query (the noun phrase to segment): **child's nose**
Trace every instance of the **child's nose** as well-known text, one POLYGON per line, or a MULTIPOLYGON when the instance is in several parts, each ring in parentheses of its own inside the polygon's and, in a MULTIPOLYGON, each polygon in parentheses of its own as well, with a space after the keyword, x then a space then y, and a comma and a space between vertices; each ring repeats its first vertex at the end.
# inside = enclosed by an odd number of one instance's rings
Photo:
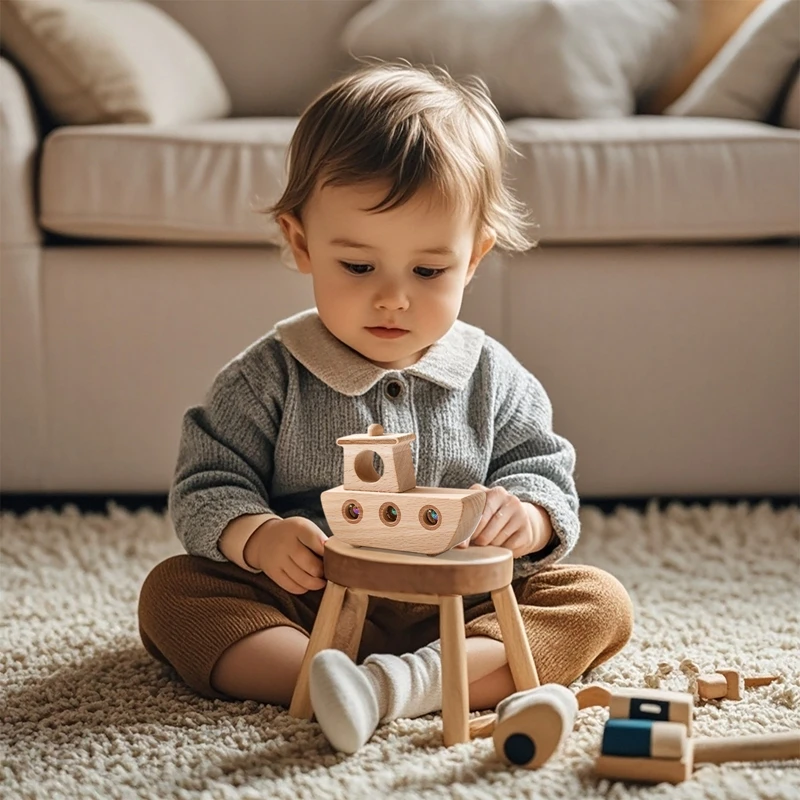
POLYGON ((387 283, 380 287, 375 299, 375 304, 377 308, 388 311, 405 310, 409 304, 408 296, 400 284, 394 283, 387 283))

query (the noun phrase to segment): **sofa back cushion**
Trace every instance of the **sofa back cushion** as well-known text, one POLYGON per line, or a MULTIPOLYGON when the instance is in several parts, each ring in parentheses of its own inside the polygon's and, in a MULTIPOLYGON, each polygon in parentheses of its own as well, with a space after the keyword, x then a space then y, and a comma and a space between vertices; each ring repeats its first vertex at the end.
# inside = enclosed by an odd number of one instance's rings
POLYGON ((229 112, 229 97, 213 63, 200 45, 168 15, 141 0, 0 0, 2 46, 30 77, 47 111, 59 124, 140 123, 166 124, 224 117, 229 112))
POLYGON ((683 116, 720 117, 762 121, 766 119, 790 77, 793 69, 800 59, 800 0, 765 0, 745 21, 684 94, 666 109, 665 114, 683 116))
POLYGON ((201 43, 214 61, 232 98, 232 116, 298 116, 309 102, 334 80, 357 66, 340 45, 340 35, 347 22, 369 0, 149 0, 173 17, 201 43))
POLYGON ((391 60, 402 58, 417 63, 436 63, 449 69, 456 78, 475 73, 486 81, 498 109, 505 119, 520 117, 593 118, 629 116, 635 112, 637 102, 658 86, 690 43, 690 16, 668 0, 460 0, 377 0, 357 14, 344 30, 343 43, 355 56, 391 60))

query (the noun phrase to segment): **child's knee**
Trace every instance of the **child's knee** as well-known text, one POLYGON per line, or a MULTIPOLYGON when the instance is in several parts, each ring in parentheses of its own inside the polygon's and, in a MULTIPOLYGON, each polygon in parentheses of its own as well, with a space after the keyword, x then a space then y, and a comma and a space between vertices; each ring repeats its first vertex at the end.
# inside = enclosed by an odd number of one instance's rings
POLYGON ((160 656, 157 647, 160 631, 167 616, 167 610, 174 606, 176 592, 180 592, 180 580, 186 569, 186 562, 193 560, 187 555, 179 555, 170 558, 156 565, 147 576, 140 590, 138 604, 139 627, 145 647, 156 657, 160 656))
POLYGON ((633 633, 634 615, 633 604, 627 591, 616 577, 601 569, 589 566, 581 567, 585 610, 592 617, 593 626, 600 626, 606 629, 614 640, 626 643, 633 633))

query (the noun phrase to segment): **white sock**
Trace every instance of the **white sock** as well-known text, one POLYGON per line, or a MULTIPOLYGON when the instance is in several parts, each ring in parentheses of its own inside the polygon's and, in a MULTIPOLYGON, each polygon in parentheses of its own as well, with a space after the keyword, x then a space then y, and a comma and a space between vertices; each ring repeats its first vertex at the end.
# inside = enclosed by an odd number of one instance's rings
POLYGON ((360 667, 342 652, 334 649, 320 651, 311 662, 309 675, 311 703, 320 726, 333 747, 343 752, 354 753, 371 737, 380 722, 386 722, 400 717, 413 718, 441 709, 442 695, 441 644, 437 641, 413 653, 400 656, 381 654, 369 656, 360 667))

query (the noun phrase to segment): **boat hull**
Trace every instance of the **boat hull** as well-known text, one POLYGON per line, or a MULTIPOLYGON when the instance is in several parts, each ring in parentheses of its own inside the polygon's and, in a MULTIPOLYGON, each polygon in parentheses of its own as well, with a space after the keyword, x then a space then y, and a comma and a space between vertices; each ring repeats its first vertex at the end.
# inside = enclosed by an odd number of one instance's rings
POLYGON ((379 548, 411 553, 434 555, 444 552, 469 538, 477 525, 485 504, 485 492, 480 490, 416 487, 403 492, 379 492, 359 490, 348 490, 342 485, 321 493, 322 506, 332 533, 339 539, 352 545, 379 548))

